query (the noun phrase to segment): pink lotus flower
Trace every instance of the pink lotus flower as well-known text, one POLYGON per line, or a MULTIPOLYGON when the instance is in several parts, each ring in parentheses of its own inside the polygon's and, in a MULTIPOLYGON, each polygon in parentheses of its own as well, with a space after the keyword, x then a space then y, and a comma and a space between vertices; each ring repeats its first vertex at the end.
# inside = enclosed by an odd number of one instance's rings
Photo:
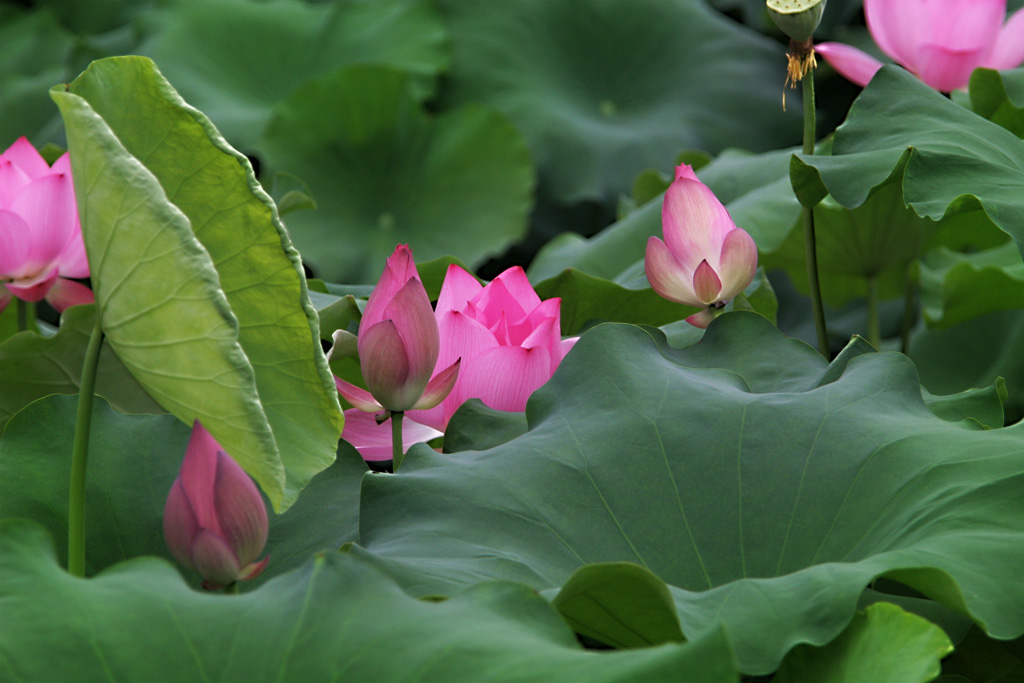
POLYGON ((268 519, 264 503, 255 485, 238 464, 224 451, 213 437, 196 420, 180 472, 172 486, 164 510, 163 525, 165 540, 171 553, 180 564, 204 576, 204 588, 215 589, 242 580, 254 579, 264 568, 269 558, 256 562, 266 543, 268 532, 268 519))
MULTIPOLYGON (((883 52, 915 74, 930 87, 946 92, 966 86, 975 67, 985 67, 998 70, 1014 68, 1024 62, 1024 10, 1017 11, 1006 24, 1006 0, 864 0, 865 17, 872 36, 883 52)), ((838 72, 848 79, 862 86, 867 84, 882 65, 878 60, 846 44, 826 42, 815 47, 838 72)))
POLYGON ((364 380, 369 388, 369 392, 336 377, 335 381, 339 392, 355 407, 366 412, 376 412, 384 409, 394 412, 434 407, 449 393, 459 373, 460 362, 457 358, 431 379, 439 354, 439 333, 431 305, 414 264, 411 251, 407 245, 400 245, 388 259, 383 274, 370 296, 361 320, 357 348, 364 380))
POLYGON ((68 154, 64 154, 50 167, 25 137, 21 137, 0 155, 0 285, 0 312, 6 307, 14 296, 26 301, 35 302, 45 298, 59 312, 70 306, 94 301, 93 293, 85 286, 64 278, 84 278, 90 276, 75 199, 68 154))
POLYGON ((457 358, 462 358, 462 370, 450 394, 434 409, 411 412, 409 417, 443 432, 451 417, 462 403, 471 398, 478 398, 491 408, 507 411, 524 411, 530 395, 550 378, 576 339, 562 340, 560 326, 560 299, 540 300, 520 267, 507 269, 484 287, 464 269, 454 265, 449 266, 435 311, 441 344, 439 363, 441 367, 457 358))
POLYGON ((686 305, 702 307, 702 311, 687 318, 687 322, 705 329, 714 317, 712 309, 722 308, 752 282, 757 266, 757 250, 753 239, 743 230, 735 226, 728 212, 709 188, 699 181, 689 165, 677 166, 674 181, 666 192, 662 211, 664 241, 652 235, 648 240, 645 262, 646 275, 654 290, 662 297, 686 305))
MULTIPOLYGON (((374 415, 355 409, 345 410, 345 422, 341 438, 353 445, 365 461, 384 461, 391 460, 393 456, 392 443, 392 430, 390 418, 378 424, 374 415)), ((402 428, 403 453, 417 443, 426 442, 443 435, 444 433, 405 417, 402 428)))

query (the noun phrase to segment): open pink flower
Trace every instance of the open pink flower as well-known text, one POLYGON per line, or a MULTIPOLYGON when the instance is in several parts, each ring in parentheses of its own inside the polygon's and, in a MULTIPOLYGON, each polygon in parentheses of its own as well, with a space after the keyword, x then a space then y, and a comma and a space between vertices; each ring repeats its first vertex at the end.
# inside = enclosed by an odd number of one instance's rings
MULTIPOLYGON (((974 68, 985 67, 999 70, 1017 67, 1024 61, 1024 10, 1017 11, 1006 24, 1006 0, 864 0, 865 17, 872 36, 883 52, 915 74, 930 87, 946 92, 966 86, 974 68)), ((848 45, 826 42, 815 47, 837 71, 850 80, 862 86, 867 84, 882 65, 876 58, 848 45)))
POLYGON ((60 312, 70 305, 93 302, 93 293, 85 286, 64 278, 84 278, 90 275, 83 242, 72 181, 69 157, 65 153, 50 167, 26 138, 21 137, 0 155, 0 285, 0 312, 6 307, 13 296, 32 302, 45 299, 60 312))
POLYGON ((561 340, 560 299, 541 300, 532 287, 522 269, 516 266, 507 270, 483 287, 471 274, 454 264, 449 266, 435 311, 440 337, 439 368, 458 358, 462 359, 461 371, 450 394, 435 409, 410 412, 410 417, 426 425, 444 431, 451 417, 463 402, 476 397, 491 408, 508 411, 523 411, 531 394, 551 378, 559 364, 576 340, 561 340))
POLYGON ((430 302, 415 267, 411 251, 407 245, 399 245, 387 260, 383 274, 370 296, 361 319, 357 345, 363 378, 369 388, 369 392, 339 378, 335 378, 337 389, 354 407, 367 412, 376 412, 384 409, 396 412, 435 406, 449 393, 459 373, 459 359, 455 358, 432 378, 439 354, 439 333, 430 302))
POLYGON ((753 239, 743 230, 735 226, 728 212, 709 188, 699 181, 690 166, 682 165, 676 168, 675 179, 666 192, 662 212, 664 241, 652 235, 648 241, 645 260, 646 275, 654 290, 662 297, 683 304, 702 307, 702 311, 690 317, 686 321, 704 329, 713 319, 712 309, 721 308, 750 284, 757 268, 757 250, 753 239))
POLYGON ((214 589, 242 580, 254 579, 264 568, 269 557, 257 562, 268 538, 268 519, 264 503, 255 485, 238 464, 223 450, 215 439, 196 420, 179 475, 173 484, 165 505, 163 523, 165 541, 171 553, 179 563, 204 577, 204 587, 214 589))

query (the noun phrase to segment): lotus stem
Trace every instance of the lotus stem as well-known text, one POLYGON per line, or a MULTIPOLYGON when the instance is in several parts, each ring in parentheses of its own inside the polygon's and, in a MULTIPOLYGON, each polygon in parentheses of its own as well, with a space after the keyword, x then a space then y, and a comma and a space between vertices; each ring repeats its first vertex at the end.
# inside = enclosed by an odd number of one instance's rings
POLYGON ((397 472, 403 460, 404 455, 403 450, 402 427, 402 421, 405 414, 401 411, 393 411, 391 414, 393 466, 393 472, 397 472))
POLYGON ((16 304, 17 322, 17 329, 19 332, 31 329, 36 331, 35 318, 35 303, 24 301, 15 297, 16 304))
POLYGON ((69 502, 68 541, 68 571, 72 576, 85 577, 85 504, 86 474, 96 373, 103 336, 100 313, 96 310, 96 322, 90 337, 83 365, 78 403, 72 459, 69 502))
MULTIPOLYGON (((828 338, 819 280, 813 210, 811 207, 803 207, 802 215, 805 243, 805 259, 813 313, 815 322, 819 351, 827 360, 830 356, 828 338)), ((816 136, 816 110, 814 84, 814 54, 812 42, 809 40, 803 43, 790 42, 790 63, 809 63, 809 67, 801 74, 804 125, 803 130, 803 154, 814 155, 816 136), (800 57, 809 52, 810 59, 800 57)))
POLYGON ((879 309, 878 286, 877 275, 867 276, 868 333, 868 342, 877 350, 881 350, 881 340, 879 316, 879 309))
POLYGON ((915 263, 911 265, 908 269, 906 284, 906 289, 903 320, 901 332, 901 351, 905 356, 908 352, 909 348, 910 335, 915 321, 915 303, 917 282, 913 276, 915 263))

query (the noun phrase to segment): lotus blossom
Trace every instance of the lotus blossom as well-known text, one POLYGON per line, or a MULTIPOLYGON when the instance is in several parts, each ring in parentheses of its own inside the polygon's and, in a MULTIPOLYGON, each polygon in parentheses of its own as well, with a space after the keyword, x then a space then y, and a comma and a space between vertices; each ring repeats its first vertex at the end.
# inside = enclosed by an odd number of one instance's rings
POLYGON ((0 155, 0 285, 0 312, 8 305, 13 296, 25 301, 34 302, 45 299, 60 312, 70 305, 93 302, 93 293, 87 287, 66 278, 84 278, 90 276, 74 193, 69 157, 66 152, 50 167, 26 138, 22 136, 0 155))
POLYGON ((523 411, 531 394, 549 380, 576 339, 561 340, 560 299, 540 300, 521 267, 507 269, 484 287, 469 273, 455 264, 448 267, 435 312, 440 338, 439 367, 458 358, 462 359, 461 371, 450 394, 436 408, 411 412, 408 416, 421 423, 442 431, 461 404, 471 398, 477 398, 491 408, 507 411, 523 411))
POLYGON ((697 179, 691 166, 682 165, 677 167, 674 181, 666 191, 662 212, 664 241, 653 236, 648 239, 645 261, 646 275, 654 290, 665 299, 688 305, 702 307, 702 311, 687 318, 687 322, 705 329, 714 317, 713 310, 721 308, 750 284, 757 268, 757 250, 753 239, 743 230, 735 226, 728 212, 710 189, 697 179))
POLYGON ((173 484, 165 505, 163 523, 165 540, 171 553, 180 564, 204 576, 204 587, 213 589, 256 577, 264 568, 269 558, 256 562, 266 543, 268 532, 268 519, 264 503, 256 487, 248 476, 197 420, 194 424, 180 473, 173 484))
POLYGON ((386 410, 397 412, 435 406, 449 393, 459 373, 460 364, 458 357, 432 378, 439 353, 439 333, 431 305, 414 264, 411 249, 401 244, 387 260, 383 274, 370 296, 361 320, 357 346, 363 377, 370 392, 335 377, 337 389, 354 407, 367 412, 386 410))
MULTIPOLYGON (((928 85, 940 91, 948 92, 966 86, 974 68, 985 67, 998 70, 1014 68, 1024 62, 1024 10, 1017 11, 1006 23, 1006 0, 864 0, 864 9, 868 27, 875 41, 883 52, 915 74, 928 85)), ((825 42, 814 47, 841 75, 860 85, 866 85, 882 65, 876 58, 846 44, 825 42)))

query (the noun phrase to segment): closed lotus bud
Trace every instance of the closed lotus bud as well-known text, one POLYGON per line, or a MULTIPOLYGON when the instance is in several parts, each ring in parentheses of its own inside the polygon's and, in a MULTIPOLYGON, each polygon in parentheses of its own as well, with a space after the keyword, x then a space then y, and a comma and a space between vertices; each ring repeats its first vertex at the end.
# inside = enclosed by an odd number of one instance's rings
POLYGON ((264 568, 269 558, 256 562, 265 547, 268 534, 268 518, 264 503, 253 481, 196 420, 179 475, 173 484, 165 506, 163 524, 165 540, 171 553, 179 563, 203 576, 205 588, 214 589, 229 585, 237 581, 255 578, 264 568))
POLYGON ((826 0, 767 0, 767 7, 769 14, 777 26, 781 30, 793 40, 801 43, 810 39, 821 20, 822 14, 826 4, 826 0))

